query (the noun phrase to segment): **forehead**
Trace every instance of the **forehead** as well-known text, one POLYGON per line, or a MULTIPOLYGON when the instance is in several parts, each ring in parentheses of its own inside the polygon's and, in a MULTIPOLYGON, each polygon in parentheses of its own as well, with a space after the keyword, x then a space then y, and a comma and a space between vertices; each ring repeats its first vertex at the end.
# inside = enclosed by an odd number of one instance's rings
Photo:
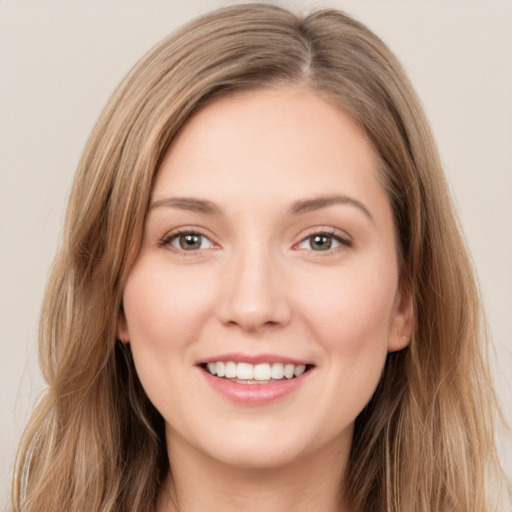
POLYGON ((280 87, 244 92, 222 98, 206 106, 189 119, 170 146, 157 173, 152 200, 158 200, 170 194, 199 196, 221 201, 236 198, 261 196, 267 200, 295 200, 297 196, 339 193, 349 193, 363 196, 369 193, 383 194, 378 175, 378 157, 363 132, 354 121, 339 108, 307 89, 296 87, 280 87))

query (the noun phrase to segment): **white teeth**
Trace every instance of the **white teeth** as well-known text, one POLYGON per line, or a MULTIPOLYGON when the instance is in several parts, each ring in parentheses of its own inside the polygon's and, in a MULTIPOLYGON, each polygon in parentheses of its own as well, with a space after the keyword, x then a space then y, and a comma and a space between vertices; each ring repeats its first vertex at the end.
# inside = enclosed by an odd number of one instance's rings
POLYGON ((271 378, 277 380, 282 379, 284 376, 284 365, 281 363, 274 363, 271 368, 271 378))
POLYGON ((237 375, 237 364, 231 361, 226 363, 225 368, 225 377, 228 378, 235 378, 237 375))
POLYGON ((291 364, 287 364, 284 368, 284 376, 288 379, 289 379, 293 378, 294 374, 295 367, 291 364))
POLYGON ((254 377, 252 377, 256 380, 270 380, 271 374, 271 369, 269 364, 265 363, 263 364, 259 364, 254 367, 254 377))
POLYGON ((297 367, 296 365, 294 372, 294 376, 297 377, 301 375, 305 372, 306 366, 304 365, 298 365, 297 367))
POLYGON ((232 361, 224 362, 208 362, 206 368, 210 374, 231 379, 235 379, 250 381, 259 381, 280 380, 284 378, 289 379, 300 376, 306 371, 306 365, 298 365, 278 363, 263 363, 255 365, 243 362, 237 363, 232 361))
MULTIPOLYGON (((254 366, 248 363, 239 363, 238 362, 237 367, 236 377, 241 380, 253 380, 254 376, 254 366)), ((217 365, 219 364, 218 362, 217 365)))
POLYGON ((216 372, 218 377, 224 377, 225 375, 225 364, 222 362, 217 362, 216 367, 216 372))

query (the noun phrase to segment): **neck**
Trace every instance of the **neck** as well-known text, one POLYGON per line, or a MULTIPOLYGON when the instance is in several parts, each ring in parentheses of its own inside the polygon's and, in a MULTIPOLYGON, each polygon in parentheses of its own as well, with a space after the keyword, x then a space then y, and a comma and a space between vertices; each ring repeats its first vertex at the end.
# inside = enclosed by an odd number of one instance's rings
POLYGON ((343 498, 341 493, 343 478, 349 447, 340 446, 339 439, 332 445, 325 446, 322 451, 307 455, 297 460, 278 467, 264 468, 251 468, 227 465, 211 458, 187 444, 168 436, 169 456, 171 471, 160 498, 158 512, 221 512, 237 511, 258 512, 271 510, 275 512, 293 511, 298 512, 308 512, 312 510, 324 512, 347 512, 342 504, 343 498))

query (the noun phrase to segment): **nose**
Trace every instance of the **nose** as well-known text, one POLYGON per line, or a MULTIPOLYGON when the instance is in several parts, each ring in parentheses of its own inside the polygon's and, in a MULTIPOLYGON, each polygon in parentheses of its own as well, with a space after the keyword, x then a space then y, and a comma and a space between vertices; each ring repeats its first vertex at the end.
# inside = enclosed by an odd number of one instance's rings
POLYGON ((220 320, 224 325, 237 326, 248 332, 255 332, 265 328, 283 326, 289 323, 291 316, 290 304, 287 298, 283 277, 274 258, 267 252, 256 249, 252 251, 248 251, 243 255, 232 255, 222 286, 223 290, 222 297, 218 307, 218 315, 220 320))

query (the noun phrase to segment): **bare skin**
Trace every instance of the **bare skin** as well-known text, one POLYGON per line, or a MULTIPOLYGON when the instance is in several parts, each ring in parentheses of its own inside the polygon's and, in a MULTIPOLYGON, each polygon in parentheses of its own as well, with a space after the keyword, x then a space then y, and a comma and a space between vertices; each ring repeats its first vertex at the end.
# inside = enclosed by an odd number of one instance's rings
POLYGON ((411 297, 400 281, 391 206, 379 179, 378 159, 362 131, 339 109, 305 88, 271 88, 230 96, 208 105, 188 121, 165 155, 155 182, 141 250, 124 289, 124 313, 119 322, 119 338, 130 344, 139 378, 153 404, 165 418, 167 443, 172 475, 163 489, 158 512, 250 511, 271 512, 344 512, 341 491, 356 418, 375 391, 388 353, 406 346, 412 327, 411 297), (229 377, 223 374, 227 362, 252 366, 281 371, 277 377, 229 377), (290 363, 294 374, 284 377, 281 370, 290 363))
POLYGON ((340 452, 339 447, 326 447, 326 453, 322 454, 321 465, 330 460, 330 470, 326 471, 325 467, 315 467, 314 457, 306 457, 295 467, 287 466, 268 469, 239 468, 227 467, 212 459, 206 465, 201 455, 174 453, 172 462, 174 480, 168 478, 160 498, 158 512, 188 512, 199 511, 218 512, 241 510, 249 512, 276 511, 287 511, 308 512, 315 510, 326 512, 349 512, 343 507, 340 483, 343 479, 343 465, 347 455, 340 452))

